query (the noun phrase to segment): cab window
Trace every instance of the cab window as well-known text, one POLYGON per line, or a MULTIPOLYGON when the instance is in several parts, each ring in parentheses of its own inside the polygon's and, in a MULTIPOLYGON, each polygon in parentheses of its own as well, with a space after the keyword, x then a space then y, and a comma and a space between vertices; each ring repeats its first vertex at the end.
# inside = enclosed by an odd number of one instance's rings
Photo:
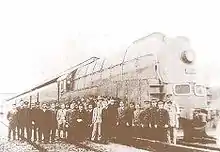
POLYGON ((205 96, 206 92, 206 90, 204 86, 202 85, 195 85, 195 95, 200 96, 205 96))
POLYGON ((175 94, 180 95, 186 95, 190 94, 191 91, 190 86, 189 84, 178 84, 180 85, 175 85, 174 89, 175 93, 175 94))

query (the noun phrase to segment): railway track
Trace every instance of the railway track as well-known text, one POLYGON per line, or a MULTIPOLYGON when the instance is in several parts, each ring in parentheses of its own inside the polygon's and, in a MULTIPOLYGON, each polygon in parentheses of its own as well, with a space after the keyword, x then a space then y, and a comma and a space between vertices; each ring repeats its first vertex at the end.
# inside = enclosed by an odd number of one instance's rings
MULTIPOLYGON (((48 152, 47 149, 46 149, 42 146, 40 144, 36 144, 36 143, 31 141, 24 137, 24 140, 30 144, 34 147, 41 152, 48 152)), ((9 126, 7 124, 2 121, 0 121, 0 123, 4 125, 4 126, 8 128, 9 126)), ((16 131, 16 133, 17 133, 17 132, 16 131)))
MULTIPOLYGON (((51 149, 51 144, 44 144, 33 142, 24 137, 24 140, 27 142, 39 151, 42 152, 53 152, 58 150, 59 152, 59 149, 53 148, 55 149, 51 149)), ((74 143, 74 148, 77 149, 82 149, 87 151, 98 152, 103 152, 103 151, 96 148, 91 147, 79 142, 75 142, 77 143, 74 143)), ((8 128, 9 126, 5 123, 2 121, 0 121, 0 123, 4 125, 4 126, 8 128)), ((67 145, 66 142, 65 144, 67 145)), ((70 144, 69 145, 70 147, 70 144)))

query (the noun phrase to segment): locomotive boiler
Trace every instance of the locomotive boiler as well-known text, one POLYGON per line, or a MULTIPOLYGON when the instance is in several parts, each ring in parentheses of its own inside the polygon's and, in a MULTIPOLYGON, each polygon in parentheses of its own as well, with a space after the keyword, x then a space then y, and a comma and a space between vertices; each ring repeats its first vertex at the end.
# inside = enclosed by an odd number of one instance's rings
MULTIPOLYGON (((50 84, 52 89, 32 89, 27 96, 37 96, 40 102, 48 101, 48 97, 52 98, 61 102, 72 99, 79 96, 91 95, 116 97, 125 100, 127 103, 132 102, 139 103, 143 106, 143 101, 153 98, 157 98, 161 100, 165 99, 166 94, 172 94, 173 100, 180 106, 180 124, 183 129, 185 138, 188 139, 199 134, 203 136, 206 135, 204 129, 206 124, 207 104, 206 87, 202 84, 197 82, 197 76, 195 65, 195 53, 191 47, 189 40, 184 37, 169 38, 160 33, 154 33, 150 35, 134 41, 123 53, 120 57, 117 56, 114 60, 94 58, 85 63, 78 66, 58 77, 50 84)), ((20 96, 15 97, 20 100, 20 96)))

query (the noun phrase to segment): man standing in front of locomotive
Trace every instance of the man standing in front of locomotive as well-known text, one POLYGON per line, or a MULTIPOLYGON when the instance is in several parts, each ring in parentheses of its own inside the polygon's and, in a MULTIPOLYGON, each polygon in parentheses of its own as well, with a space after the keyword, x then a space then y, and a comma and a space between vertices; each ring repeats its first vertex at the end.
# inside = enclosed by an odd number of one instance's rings
POLYGON ((65 104, 66 111, 70 110, 70 104, 68 103, 65 104))
POLYGON ((151 127, 150 116, 151 112, 150 114, 151 110, 150 112, 151 108, 151 105, 149 100, 145 100, 144 103, 144 110, 140 113, 139 117, 141 124, 140 132, 141 132, 142 137, 146 138, 150 138, 151 127))
POLYGON ((67 112, 66 117, 66 125, 68 125, 67 130, 68 134, 67 138, 67 142, 69 142, 70 144, 72 137, 73 132, 72 134, 73 128, 73 118, 72 120, 73 117, 72 116, 75 110, 75 108, 74 110, 75 106, 72 102, 72 104, 70 104, 70 108, 67 112))
POLYGON ((51 138, 51 140, 52 144, 55 140, 57 127, 57 123, 56 116, 57 112, 55 103, 51 103, 50 110, 50 124, 51 138))
POLYGON ((174 144, 176 144, 177 133, 177 129, 179 124, 178 116, 178 112, 176 110, 175 106, 173 106, 173 104, 172 100, 168 100, 166 106, 167 104, 166 109, 168 111, 169 115, 169 128, 167 133, 169 134, 167 134, 168 138, 168 142, 174 144))
POLYGON ((89 139, 91 139, 92 129, 92 123, 93 109, 93 104, 91 103, 88 104, 87 115, 87 126, 88 124, 87 131, 88 131, 87 135, 89 139))
POLYGON ((76 128, 75 136, 77 140, 83 140, 85 139, 86 131, 86 124, 87 126, 86 120, 87 122, 86 117, 87 114, 83 106, 83 104, 81 104, 77 107, 79 107, 77 111, 75 119, 76 119, 76 126, 75 130, 76 128))
POLYGON ((40 131, 39 132, 40 136, 38 137, 41 139, 39 139, 41 143, 42 138, 42 134, 44 138, 44 143, 48 143, 49 141, 50 125, 51 122, 48 120, 52 119, 50 117, 50 110, 49 112, 48 107, 46 103, 43 103, 42 106, 41 117, 40 131))
POLYGON ((112 138, 115 137, 116 135, 116 131, 117 115, 118 112, 117 109, 115 102, 115 100, 114 99, 110 99, 110 101, 108 102, 110 102, 107 109, 107 113, 108 125, 108 130, 107 135, 109 139, 108 140, 114 139, 112 138))
POLYGON ((18 140, 22 140, 21 133, 22 128, 21 130, 22 127, 22 118, 21 120, 22 117, 21 112, 23 107, 21 106, 23 105, 19 105, 17 108, 17 132, 18 140))
POLYGON ((109 136, 108 131, 108 127, 109 129, 108 124, 108 120, 109 122, 108 117, 108 101, 106 99, 108 98, 103 99, 106 101, 102 102, 102 108, 103 106, 102 111, 102 125, 101 123, 102 127, 101 125, 102 131, 102 135, 104 142, 104 143, 108 143, 108 138, 109 140, 108 134, 109 136))
POLYGON ((65 131, 66 117, 66 113, 65 104, 61 104, 61 110, 60 108, 57 112, 57 116, 56 119, 57 117, 58 127, 58 131, 59 139, 62 139, 64 137, 65 133, 64 129, 65 131), (62 131, 62 135, 61 137, 61 133, 62 131))
POLYGON ((133 132, 133 136, 140 137, 141 135, 141 127, 140 114, 141 114, 143 110, 142 111, 139 103, 137 103, 135 107, 134 113, 134 117, 132 121, 133 132))
POLYGON ((16 104, 14 104, 13 103, 12 108, 9 112, 8 111, 7 118, 9 122, 8 133, 8 140, 12 139, 11 138, 11 131, 13 135, 13 140, 15 140, 16 132, 17 115, 17 111, 18 112, 16 108, 16 104))
POLYGON ((117 141, 118 139, 121 143, 122 142, 124 141, 126 137, 125 137, 127 133, 125 130, 127 121, 126 110, 125 105, 123 101, 120 101, 118 110, 117 119, 117 141))
POLYGON ((133 134, 132 135, 133 130, 132 121, 134 118, 135 104, 134 102, 130 102, 129 105, 129 106, 126 110, 126 120, 127 118, 126 128, 125 128, 127 133, 126 134, 127 138, 127 142, 131 142, 131 141, 133 134))
POLYGON ((23 140, 26 133, 27 136, 27 140, 30 140, 32 131, 31 130, 32 125, 31 122, 31 117, 30 113, 31 111, 29 107, 28 106, 29 103, 26 101, 23 103, 23 109, 22 107, 20 118, 21 116, 21 121, 22 125, 21 130, 21 136, 23 140))
POLYGON ((93 110, 93 114, 92 121, 93 127, 91 140, 94 141, 96 136, 97 131, 98 133, 98 135, 97 140, 100 141, 101 139, 101 135, 102 135, 101 133, 102 129, 101 131, 102 123, 102 109, 103 111, 101 103, 101 99, 100 99, 101 97, 98 98, 99 101, 96 103, 97 105, 93 110))
POLYGON ((156 114, 157 122, 157 129, 158 127, 157 131, 158 135, 157 133, 158 137, 157 135, 159 141, 166 142, 168 142, 167 135, 168 130, 169 118, 169 114, 167 110, 165 109, 164 108, 164 102, 161 100, 159 100, 158 103, 158 109, 156 114))
POLYGON ((157 127, 158 129, 157 122, 157 116, 156 118, 157 111, 158 107, 157 109, 157 104, 158 100, 155 98, 154 97, 151 101, 151 107, 149 111, 150 111, 150 120, 151 130, 149 134, 150 138, 154 140, 157 140, 158 138, 158 131, 157 127))
MULTIPOLYGON (((68 132, 69 126, 67 122, 65 123, 64 132, 64 136, 66 140, 68 136, 68 132)), ((70 109, 70 103, 66 103, 65 105, 66 113, 67 114, 70 109)), ((67 116, 66 114, 66 118, 67 120, 67 116)))
POLYGON ((40 122, 41 120, 40 114, 41 114, 40 104, 39 102, 35 102, 35 108, 34 106, 31 110, 31 118, 33 127, 34 137, 34 141, 37 141, 37 137, 39 137, 39 130, 38 132, 40 122))

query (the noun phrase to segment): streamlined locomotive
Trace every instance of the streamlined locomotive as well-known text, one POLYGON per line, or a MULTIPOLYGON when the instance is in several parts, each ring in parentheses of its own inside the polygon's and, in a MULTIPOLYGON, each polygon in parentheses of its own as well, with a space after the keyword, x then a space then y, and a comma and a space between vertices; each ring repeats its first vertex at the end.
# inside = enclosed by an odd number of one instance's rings
POLYGON ((123 53, 123 55, 115 57, 114 60, 93 58, 82 64, 80 64, 71 70, 54 79, 51 83, 46 86, 39 87, 31 90, 25 94, 11 99, 15 100, 23 98, 27 98, 27 100, 38 100, 42 102, 48 101, 52 99, 61 103, 79 96, 91 95, 95 95, 117 97, 123 99, 127 102, 137 102, 143 105, 143 100, 149 100, 152 98, 157 98, 160 100, 164 100, 166 94, 173 94, 173 100, 180 106, 180 123, 183 128, 184 136, 187 137, 195 135, 194 132, 204 132, 204 128, 206 124, 207 106, 207 99, 205 86, 197 81, 198 76, 196 72, 195 63, 195 53, 191 47, 188 39, 184 37, 169 38, 160 33, 154 33, 150 35, 134 41, 123 53))

